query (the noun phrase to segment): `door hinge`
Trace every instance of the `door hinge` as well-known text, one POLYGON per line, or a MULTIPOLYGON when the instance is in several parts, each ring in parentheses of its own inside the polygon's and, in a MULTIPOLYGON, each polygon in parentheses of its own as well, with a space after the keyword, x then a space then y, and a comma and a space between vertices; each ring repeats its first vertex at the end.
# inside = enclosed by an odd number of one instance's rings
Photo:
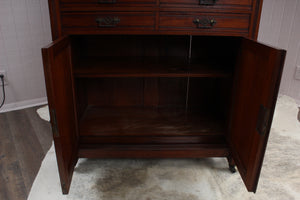
POLYGON ((259 113, 258 114, 258 118, 257 122, 256 129, 260 135, 264 136, 267 130, 268 123, 270 115, 270 109, 265 107, 266 106, 260 105, 259 113))
POLYGON ((56 115, 56 111, 54 109, 50 109, 51 117, 52 120, 51 121, 52 130, 54 137, 59 137, 59 133, 57 123, 56 115))

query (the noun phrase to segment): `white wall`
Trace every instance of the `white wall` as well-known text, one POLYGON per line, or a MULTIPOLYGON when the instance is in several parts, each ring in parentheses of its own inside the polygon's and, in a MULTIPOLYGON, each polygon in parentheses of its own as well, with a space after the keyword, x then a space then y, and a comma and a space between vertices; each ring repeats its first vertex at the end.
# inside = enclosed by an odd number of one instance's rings
MULTIPOLYGON (((0 70, 6 70, 9 84, 6 87, 7 97, 5 107, 0 110, 0 112, 6 109, 10 109, 42 103, 46 102, 46 96, 43 71, 41 53, 41 47, 49 43, 51 39, 50 23, 47 0, 0 0, 0 70)), ((300 100, 300 81, 294 78, 295 69, 297 64, 300 65, 300 0, 264 0, 258 40, 288 50, 287 57, 281 84, 280 93, 288 95, 300 100)), ((2 94, 0 91, 0 99, 2 94)))
MULTIPOLYGON (((41 52, 41 47, 42 47, 51 41, 50 21, 49 17, 48 4, 48 0, 0 0, 0 70, 6 70, 8 82, 9 83, 6 87, 6 104, 0 111, 8 109, 46 102, 46 95, 42 63, 41 52)), ((2 101, 2 92, 0 92, 0 98, 2 101)))
POLYGON ((290 96, 298 100, 299 105, 300 103, 300 80, 296 80, 295 77, 296 66, 300 64, 300 0, 264 0, 261 18, 258 40, 271 45, 279 47, 287 50, 287 55, 282 78, 280 90, 280 93, 290 96))

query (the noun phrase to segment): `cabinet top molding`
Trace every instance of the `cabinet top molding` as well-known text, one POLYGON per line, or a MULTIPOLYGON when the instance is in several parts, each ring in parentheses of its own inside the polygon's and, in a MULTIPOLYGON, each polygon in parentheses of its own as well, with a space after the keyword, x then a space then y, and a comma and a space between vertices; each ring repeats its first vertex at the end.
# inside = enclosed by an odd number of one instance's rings
POLYGON ((122 34, 126 35, 130 34, 141 35, 202 35, 225 36, 240 36, 255 39, 257 38, 261 10, 262 4, 262 0, 139 0, 49 0, 49 6, 51 22, 52 36, 53 40, 65 35, 111 35, 122 34))

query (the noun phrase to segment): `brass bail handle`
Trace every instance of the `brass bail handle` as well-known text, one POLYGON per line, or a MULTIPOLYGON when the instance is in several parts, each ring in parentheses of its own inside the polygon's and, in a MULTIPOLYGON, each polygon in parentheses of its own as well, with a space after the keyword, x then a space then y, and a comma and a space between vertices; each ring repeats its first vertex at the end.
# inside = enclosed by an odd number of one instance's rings
POLYGON ((201 19, 197 18, 193 20, 193 23, 197 25, 197 28, 208 29, 213 27, 217 22, 216 20, 212 18, 212 19, 207 18, 203 18, 201 19))

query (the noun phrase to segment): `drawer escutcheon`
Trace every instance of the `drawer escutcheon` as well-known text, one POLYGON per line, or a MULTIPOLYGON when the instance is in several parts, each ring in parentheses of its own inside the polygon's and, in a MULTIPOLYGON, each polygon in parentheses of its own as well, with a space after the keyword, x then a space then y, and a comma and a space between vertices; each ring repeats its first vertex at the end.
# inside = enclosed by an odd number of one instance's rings
POLYGON ((193 20, 193 23, 197 25, 197 28, 202 29, 208 29, 213 28, 213 27, 217 22, 216 20, 212 18, 213 19, 207 18, 200 18, 202 19, 197 18, 193 20))
POLYGON ((112 27, 116 27, 116 26, 120 21, 121 20, 117 17, 100 17, 102 18, 97 18, 96 20, 98 28, 99 27, 105 27, 103 28, 112 27))
POLYGON ((215 4, 217 0, 199 0, 199 5, 215 5, 215 4))
POLYGON ((98 0, 97 3, 100 4, 115 4, 116 2, 116 0, 98 0))

